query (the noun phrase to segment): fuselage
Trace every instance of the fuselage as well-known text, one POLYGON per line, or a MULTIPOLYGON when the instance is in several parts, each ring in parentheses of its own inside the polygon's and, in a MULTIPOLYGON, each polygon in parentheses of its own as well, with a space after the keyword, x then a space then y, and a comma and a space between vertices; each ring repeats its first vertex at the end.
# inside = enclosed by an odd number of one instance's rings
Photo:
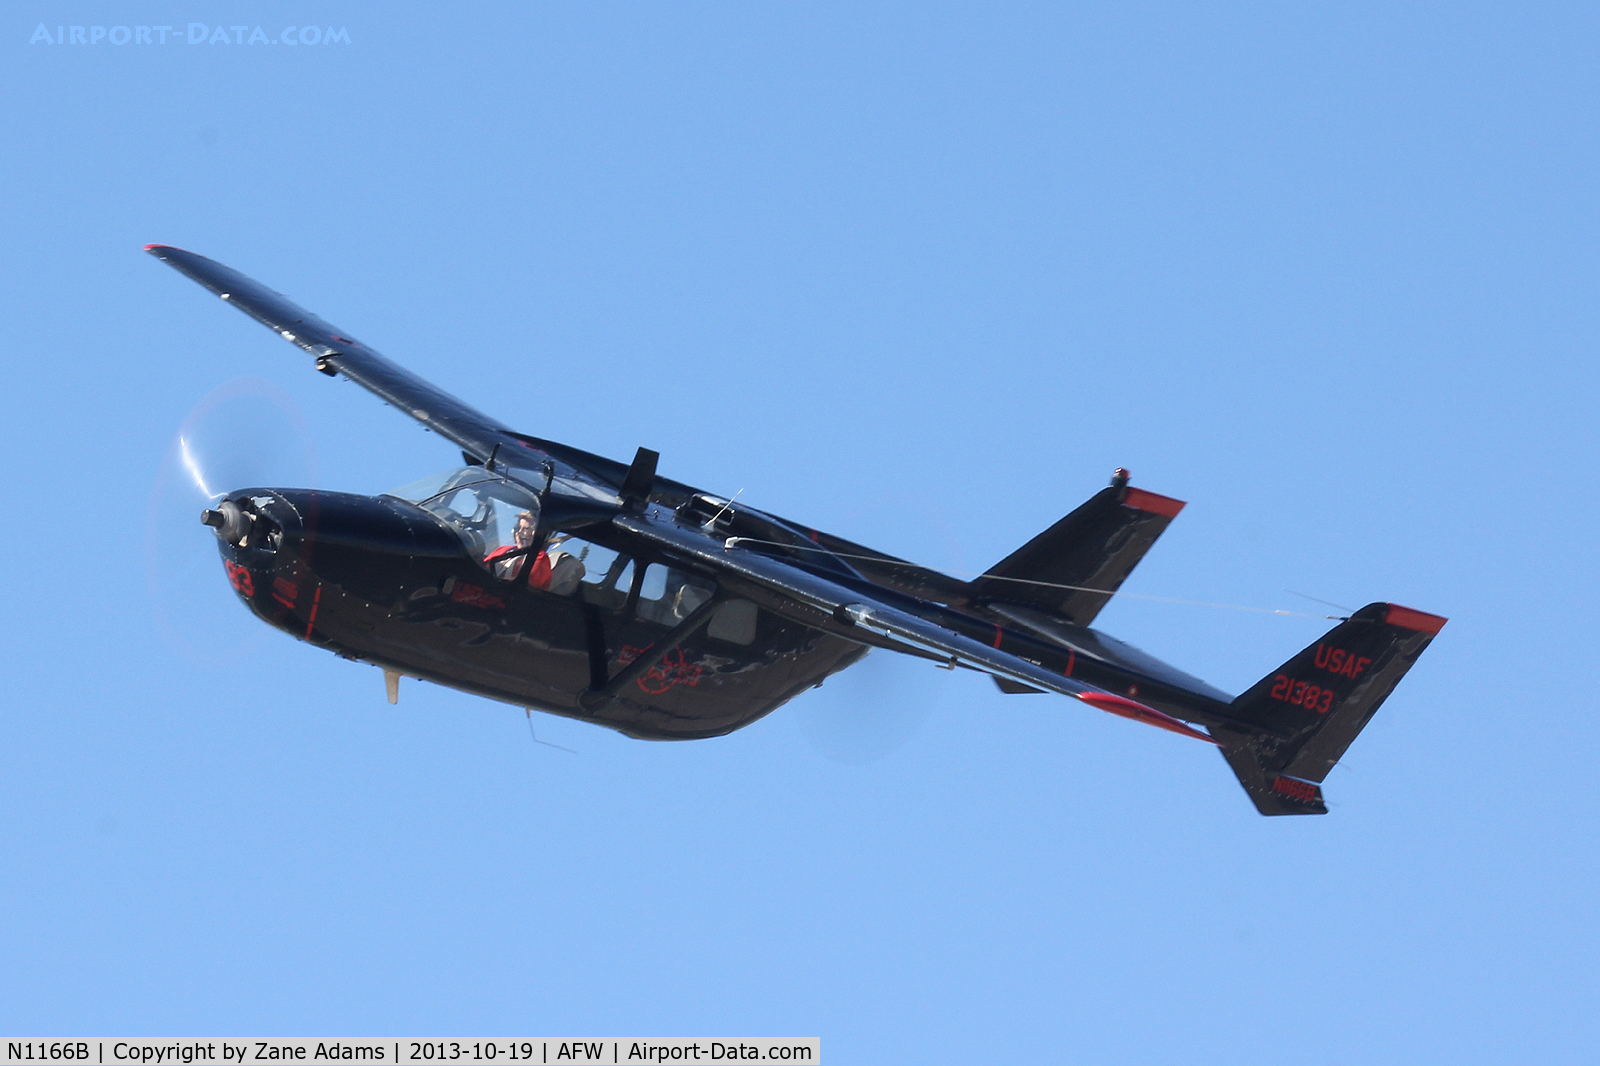
POLYGON ((257 515, 260 526, 242 545, 218 538, 225 569, 236 592, 259 618, 295 637, 350 658, 505 702, 602 724, 645 739, 692 739, 724 734, 752 722, 864 655, 865 646, 784 620, 733 599, 718 608, 719 615, 611 699, 587 707, 580 699, 594 688, 595 648, 612 676, 646 652, 674 627, 686 587, 697 591, 706 583, 694 575, 669 590, 668 585, 681 571, 667 560, 608 548, 604 531, 574 549, 623 563, 608 584, 603 573, 563 593, 504 578, 482 565, 450 527, 424 508, 392 496, 373 497, 305 490, 257 490, 228 496, 257 515))
MULTIPOLYGON (((544 547, 566 580, 530 581, 531 552, 521 566, 493 562, 495 542, 508 540, 511 514, 539 513, 540 501, 519 486, 468 469, 418 500, 306 490, 248 489, 228 494, 227 501, 249 515, 249 535, 217 538, 226 573, 236 592, 259 618, 295 637, 351 659, 513 704, 600 724, 643 739, 693 739, 725 734, 750 723, 862 658, 874 640, 824 619, 811 626, 762 607, 760 590, 744 588, 713 560, 630 537, 626 523, 573 520, 544 547)), ((1052 671, 1132 698, 1189 721, 1226 721, 1228 696, 1092 629, 1008 618, 985 604, 947 604, 863 575, 833 552, 801 549, 787 551, 786 560, 1052 671)), ((703 515, 650 503, 637 520, 702 527, 703 515)), ((738 528, 774 537, 796 529, 779 519, 744 510, 738 528)), ((545 515, 557 513, 545 491, 545 515)))

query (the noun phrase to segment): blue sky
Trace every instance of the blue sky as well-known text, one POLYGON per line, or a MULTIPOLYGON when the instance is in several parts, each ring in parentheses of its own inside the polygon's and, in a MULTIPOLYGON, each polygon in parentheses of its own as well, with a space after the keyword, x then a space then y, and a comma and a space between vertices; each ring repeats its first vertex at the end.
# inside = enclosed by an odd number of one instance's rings
MULTIPOLYGON (((5 22, 0 199, 7 236, 5 639, 0 644, 0 1031, 73 1035, 820 1035, 830 1063, 975 1060, 1188 1063, 1291 1057, 1298 1063, 1588 1061, 1596 1039, 1595 719, 1596 14, 1585 5, 481 5, 462 15, 418 5, 72 3, 16 8, 5 22), (517 428, 621 458, 656 447, 664 473, 950 571, 982 571, 1129 466, 1137 485, 1192 501, 1126 587, 1142 595, 1321 613, 1290 590, 1353 606, 1382 598, 1452 619, 1327 783, 1328 818, 1260 819, 1214 751, 1059 699, 1004 697, 985 679, 880 654, 733 737, 654 745, 542 716, 535 747, 519 710, 411 682, 390 708, 379 673, 267 631, 235 602, 169 449, 197 404, 221 438, 263 441, 260 476, 376 493, 453 464, 451 449, 140 252, 151 241, 187 246, 255 276, 517 428), (39 25, 184 27, 167 45, 28 43, 39 25), (220 20, 281 42, 286 27, 346 28, 349 44, 188 44, 187 24, 220 20)), ((1229 691, 1242 690, 1319 634, 1324 622, 1125 599, 1111 603, 1102 627, 1229 691)))

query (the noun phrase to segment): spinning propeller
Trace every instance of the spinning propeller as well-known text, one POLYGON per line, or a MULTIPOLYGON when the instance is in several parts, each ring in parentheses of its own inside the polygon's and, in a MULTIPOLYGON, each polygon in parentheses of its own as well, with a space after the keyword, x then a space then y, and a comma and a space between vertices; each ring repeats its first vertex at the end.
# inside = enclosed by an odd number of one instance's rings
POLYGON ((219 600, 231 596, 210 543, 214 534, 241 537, 243 515, 230 504, 218 504, 227 492, 250 487, 313 487, 319 484, 317 457, 302 413, 289 395, 268 380, 241 377, 218 386, 200 400, 179 425, 161 465, 150 496, 146 527, 145 569, 155 622, 169 643, 186 656, 210 665, 238 658, 266 632, 251 617, 237 610, 216 610, 219 600), (205 529, 195 520, 204 510, 216 516, 205 529))

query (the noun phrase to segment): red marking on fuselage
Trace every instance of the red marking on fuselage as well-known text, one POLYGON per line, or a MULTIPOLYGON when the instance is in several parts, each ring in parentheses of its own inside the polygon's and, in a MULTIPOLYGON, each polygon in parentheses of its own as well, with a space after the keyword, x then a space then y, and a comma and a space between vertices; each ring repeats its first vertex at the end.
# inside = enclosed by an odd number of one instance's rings
POLYGON ((278 576, 274 581, 273 599, 292 610, 298 597, 298 588, 296 583, 283 576, 278 576))
POLYGON ((305 635, 306 639, 310 639, 315 622, 320 602, 320 597, 321 589, 319 584, 316 588, 314 594, 313 605, 310 612, 305 635))
POLYGON ((1122 696, 1112 693, 1092 690, 1078 694, 1078 699, 1101 710, 1214 744, 1218 743, 1215 739, 1190 727, 1182 722, 1154 709, 1122 696))
POLYGON ((636 682, 641 690, 654 695, 663 694, 675 685, 697 686, 704 668, 686 661, 681 648, 674 648, 665 655, 662 660, 645 672, 636 682))
POLYGON ((1123 505, 1139 510, 1173 518, 1186 506, 1186 502, 1163 496, 1145 490, 1129 487, 1123 500, 1123 505))
POLYGON ((458 581, 454 586, 450 595, 453 601, 484 609, 496 609, 505 607, 504 600, 487 592, 483 587, 474 584, 458 581))
POLYGON ((1075 651, 1069 650, 1069 659, 1064 676, 1071 677, 1075 666, 1075 651))
POLYGON ((1002 634, 1002 629, 1000 625, 996 623, 995 628, 995 635, 993 645, 994 648, 998 650, 1001 646, 1002 634))
MULTIPOLYGON (((687 662, 681 648, 674 648, 666 653, 661 661, 652 666, 635 681, 641 690, 652 695, 662 695, 677 684, 695 688, 705 668, 687 662)), ((619 668, 627 666, 650 651, 651 645, 641 649, 626 644, 618 653, 617 664, 619 668)))
POLYGON ((224 560, 224 567, 230 582, 237 592, 246 597, 254 597, 253 579, 247 567, 229 560, 224 560))

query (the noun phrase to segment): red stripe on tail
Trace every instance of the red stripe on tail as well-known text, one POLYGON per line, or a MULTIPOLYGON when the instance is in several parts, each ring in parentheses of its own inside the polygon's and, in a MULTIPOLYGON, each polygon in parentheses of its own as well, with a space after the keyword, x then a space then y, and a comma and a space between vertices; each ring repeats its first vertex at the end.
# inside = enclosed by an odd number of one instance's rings
POLYGON ((1384 620, 1385 624, 1391 625, 1431 634, 1437 634, 1449 619, 1396 605, 1389 604, 1384 620))
POLYGON ((1139 510, 1164 516, 1170 518, 1174 517, 1186 506, 1186 502, 1163 496, 1145 490, 1129 487, 1122 502, 1126 506, 1139 510))

